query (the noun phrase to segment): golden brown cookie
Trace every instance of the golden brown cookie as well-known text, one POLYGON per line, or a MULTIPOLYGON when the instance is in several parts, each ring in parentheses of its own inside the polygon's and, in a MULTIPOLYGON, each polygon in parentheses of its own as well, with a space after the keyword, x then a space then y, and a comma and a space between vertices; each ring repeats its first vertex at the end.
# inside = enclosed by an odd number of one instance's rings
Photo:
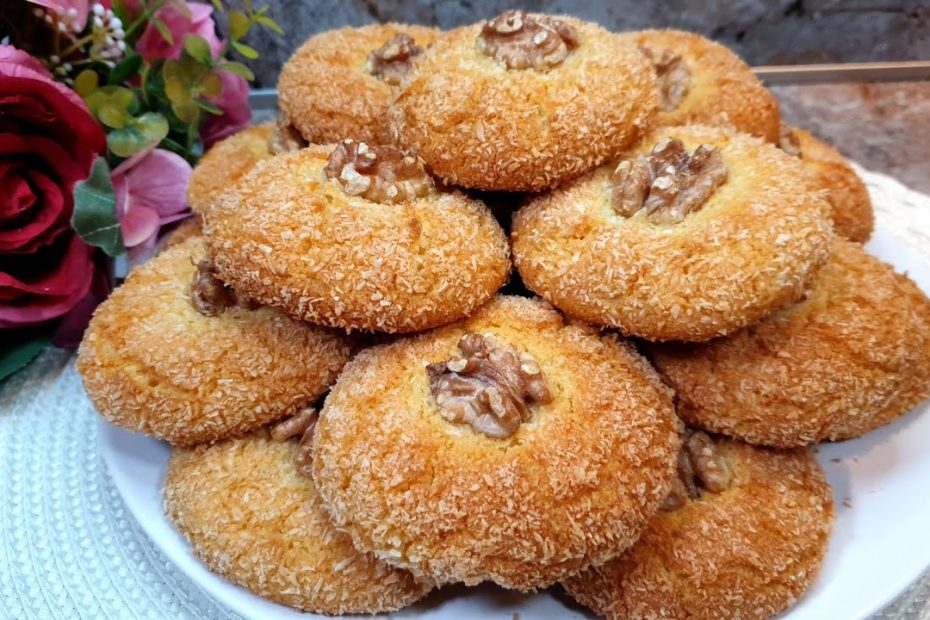
POLYGON ((817 269, 826 261, 831 228, 826 201, 814 191, 799 162, 769 143, 725 129, 697 125, 660 128, 623 156, 619 164, 607 165, 550 193, 536 197, 513 216, 512 238, 515 263, 526 285, 571 316, 651 340, 707 340, 751 324, 777 308, 799 298, 817 269))
POLYGON ((653 66, 657 76, 660 103, 656 123, 660 125, 702 124, 727 127, 756 136, 775 144, 780 140, 780 117, 776 100, 743 60, 726 47, 697 34, 674 30, 644 30, 615 35, 640 49, 653 66))
POLYGON ((782 132, 781 145, 783 150, 800 158, 805 168, 814 178, 817 185, 827 190, 827 198, 832 208, 832 218, 835 231, 847 239, 863 243, 869 240, 874 227, 874 214, 869 194, 865 185, 847 161, 835 148, 816 138, 807 131, 785 125, 782 132))
POLYGON ((282 67, 278 85, 279 104, 282 113, 308 142, 324 144, 351 138, 378 143, 387 143, 390 139, 387 122, 389 105, 404 77, 414 66, 423 52, 440 34, 438 30, 422 26, 388 23, 328 31, 309 38, 282 67))
POLYGON ((497 18, 446 33, 423 55, 418 71, 401 92, 391 113, 401 144, 422 156, 435 175, 452 184, 487 190, 534 191, 553 187, 615 156, 641 136, 654 115, 657 104, 655 78, 647 61, 632 47, 597 25, 568 17, 508 11, 497 18))
POLYGON ((831 490, 818 463, 807 450, 773 451, 699 433, 688 435, 681 453, 678 490, 649 524, 639 541, 627 553, 601 566, 586 570, 564 582, 567 591, 579 602, 609 620, 668 619, 770 618, 793 604, 811 584, 820 569, 834 519, 831 490))
POLYGON ((277 157, 260 166, 237 186, 237 190, 211 211, 205 225, 209 250, 224 280, 256 300, 280 308, 293 316, 320 324, 352 330, 388 332, 418 331, 458 320, 492 297, 506 281, 510 268, 508 243, 502 230, 484 204, 459 192, 437 186, 416 159, 392 148, 350 141, 332 147, 313 146, 277 157))
POLYGON ((835 238, 831 260, 817 275, 805 300, 774 313, 757 324, 724 338, 699 345, 670 344, 651 348, 652 359, 678 393, 679 415, 694 425, 758 444, 785 447, 856 437, 889 422, 927 398, 930 393, 930 301, 911 280, 865 252, 859 244, 835 238))
POLYGON ((329 387, 354 350, 348 337, 294 320, 271 308, 257 308, 224 286, 201 261, 204 255, 202 239, 194 236, 168 249, 131 272, 125 283, 97 308, 80 347, 77 364, 87 393, 98 412, 115 425, 182 445, 217 440, 249 431, 293 413, 321 396, 329 387))
POLYGON ((542 300, 501 296, 461 323, 365 350, 348 365, 325 403, 313 440, 313 473, 325 504, 337 526, 351 534, 355 544, 387 562, 442 583, 494 581, 508 588, 527 590, 544 587, 592 563, 604 562, 632 544, 669 490, 678 446, 677 425, 669 393, 649 364, 620 338, 569 322, 542 300))
POLYGON ((199 160, 192 173, 188 190, 188 202, 195 213, 203 215, 222 194, 229 191, 233 185, 259 162, 273 157, 268 145, 274 131, 274 124, 269 122, 249 127, 217 143, 199 160))
POLYGON ((209 569, 260 596, 306 611, 327 614, 371 614, 397 610, 422 598, 430 589, 428 582, 415 580, 409 572, 393 569, 353 547, 349 537, 335 529, 321 505, 313 480, 298 474, 293 462, 297 441, 274 442, 265 430, 243 438, 172 451, 164 484, 164 504, 168 518, 189 541, 195 555, 207 564, 209 569))

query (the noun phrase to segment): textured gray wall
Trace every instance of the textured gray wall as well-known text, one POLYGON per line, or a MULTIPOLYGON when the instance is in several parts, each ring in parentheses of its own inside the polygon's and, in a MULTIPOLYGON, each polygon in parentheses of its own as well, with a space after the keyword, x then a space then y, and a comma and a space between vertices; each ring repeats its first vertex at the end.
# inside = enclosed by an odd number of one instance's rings
POLYGON ((272 15, 286 29, 284 38, 262 34, 252 39, 263 55, 258 61, 250 63, 258 78, 256 86, 274 87, 280 66, 305 38, 316 32, 344 26, 386 21, 421 23, 448 29, 493 16, 506 8, 519 7, 535 11, 570 14, 599 23, 612 30, 672 27, 695 31, 720 41, 733 48, 751 64, 780 64, 814 62, 930 59, 930 0, 607 0, 598 2, 581 0, 466 0, 455 2, 447 0, 321 0, 309 1, 255 0, 255 5, 268 4, 272 15))

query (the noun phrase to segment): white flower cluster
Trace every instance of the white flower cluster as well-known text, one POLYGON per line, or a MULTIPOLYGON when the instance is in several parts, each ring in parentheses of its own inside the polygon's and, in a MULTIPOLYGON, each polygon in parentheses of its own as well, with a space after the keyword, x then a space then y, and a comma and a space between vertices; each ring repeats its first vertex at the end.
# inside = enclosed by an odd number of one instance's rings
POLYGON ((115 15, 112 10, 106 9, 100 3, 94 3, 91 10, 92 18, 92 26, 94 37, 94 44, 91 50, 91 57, 111 61, 121 58, 126 49, 124 40, 125 34, 121 20, 115 15))
POLYGON ((72 39, 74 43, 61 55, 52 55, 49 59, 50 68, 55 75, 70 83, 68 78, 74 67, 69 61, 75 52, 90 61, 99 61, 111 68, 122 58, 126 50, 125 33, 121 19, 100 3, 94 3, 90 8, 87 23, 82 25, 78 20, 79 14, 75 8, 64 10, 59 7, 49 9, 35 8, 34 14, 60 33, 72 39), (83 49, 83 53, 78 52, 83 49))

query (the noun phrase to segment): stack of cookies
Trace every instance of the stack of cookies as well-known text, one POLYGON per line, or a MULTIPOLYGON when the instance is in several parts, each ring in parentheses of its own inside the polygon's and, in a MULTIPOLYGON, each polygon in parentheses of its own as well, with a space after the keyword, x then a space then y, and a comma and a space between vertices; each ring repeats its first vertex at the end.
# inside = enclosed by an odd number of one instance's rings
POLYGON ((696 35, 672 31, 615 33, 569 17, 509 11, 488 21, 447 32, 395 23, 327 32, 308 39, 281 71, 279 122, 251 128, 216 145, 195 169, 188 197, 199 219, 185 226, 98 309, 77 359, 87 392, 101 415, 117 425, 168 441, 175 447, 163 486, 167 515, 210 569, 264 597, 304 610, 329 614, 386 612, 412 604, 437 586, 488 581, 525 592, 561 584, 579 603, 608 618, 769 617, 798 600, 818 573, 834 519, 831 489, 807 446, 861 435, 900 416, 930 393, 930 302, 913 282, 864 252, 873 225, 868 193, 842 156, 804 131, 782 126, 774 98, 732 51, 696 35))

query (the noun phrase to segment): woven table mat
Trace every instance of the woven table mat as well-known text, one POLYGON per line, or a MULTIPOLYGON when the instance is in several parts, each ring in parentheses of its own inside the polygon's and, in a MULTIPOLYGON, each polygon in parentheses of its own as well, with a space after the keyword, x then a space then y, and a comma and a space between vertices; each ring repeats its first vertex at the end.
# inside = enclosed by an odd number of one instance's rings
MULTIPOLYGON (((82 390, 71 353, 50 349, 24 370, 0 385, 0 619, 52 618, 147 618, 216 619, 239 618, 205 593, 171 563, 141 531, 115 489, 98 450, 95 415, 82 390)), ((930 197, 909 190, 888 177, 860 170, 873 196, 877 217, 885 228, 930 259, 930 197)), ((885 619, 930 620, 930 571, 874 618, 885 619)), ((928 539, 914 544, 930 544, 928 539)))

